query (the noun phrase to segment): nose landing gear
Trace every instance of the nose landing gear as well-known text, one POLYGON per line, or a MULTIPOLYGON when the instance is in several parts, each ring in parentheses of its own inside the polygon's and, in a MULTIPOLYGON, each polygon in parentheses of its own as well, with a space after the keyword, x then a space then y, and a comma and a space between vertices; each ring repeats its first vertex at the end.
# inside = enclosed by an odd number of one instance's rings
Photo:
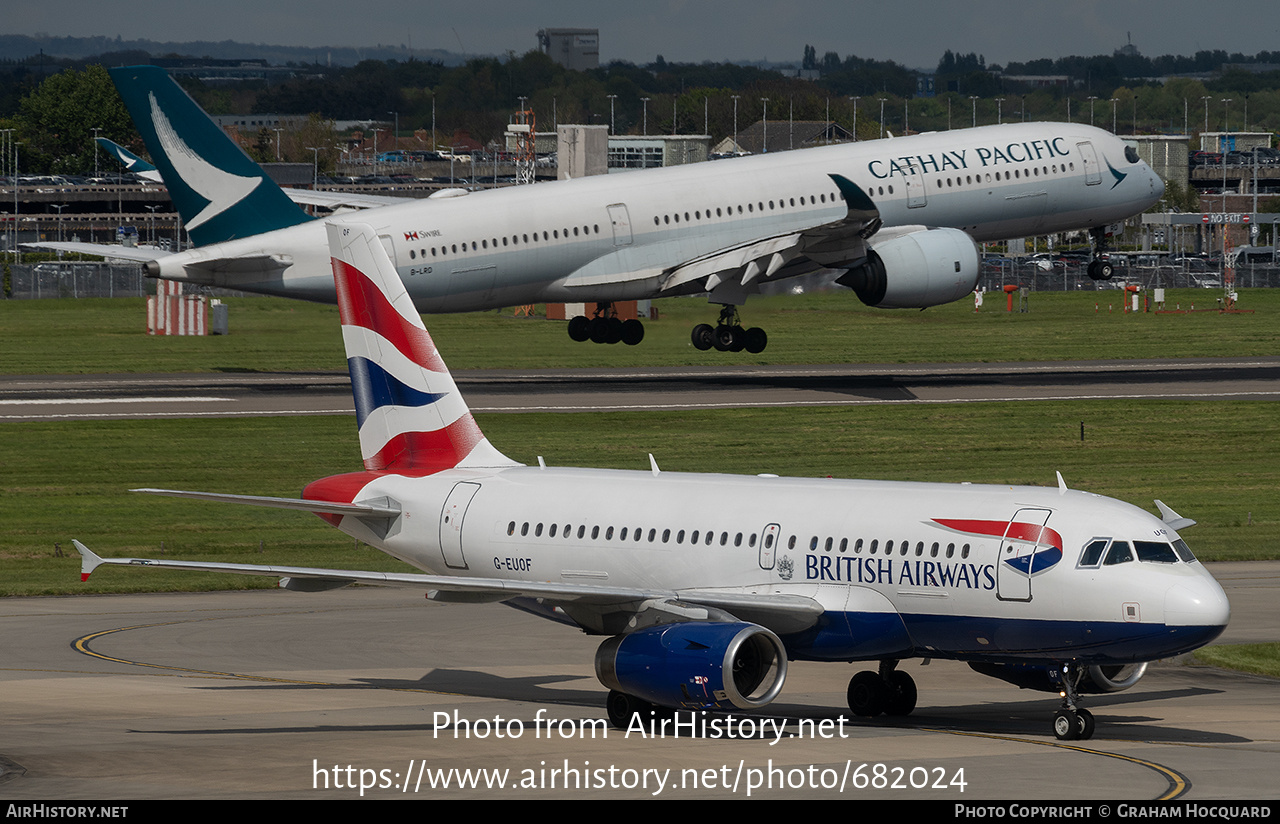
POLYGON ((1060 675, 1062 706, 1054 715, 1052 725, 1055 737, 1061 740, 1087 740, 1093 737, 1096 722, 1091 712, 1078 706, 1078 696, 1075 689, 1081 673, 1073 672, 1070 664, 1062 664, 1060 675))
POLYGON ((1095 227, 1089 231, 1093 242, 1093 256, 1087 267, 1087 274, 1093 281, 1110 280, 1113 274, 1113 267, 1107 255, 1108 249, 1106 227, 1095 227))
POLYGON ((736 306, 723 304, 717 325, 699 324, 692 329, 691 338, 693 346, 698 349, 704 351, 714 348, 720 351, 731 351, 735 352, 745 350, 753 354, 761 353, 767 347, 767 335, 764 330, 758 327, 744 328, 740 325, 736 306))

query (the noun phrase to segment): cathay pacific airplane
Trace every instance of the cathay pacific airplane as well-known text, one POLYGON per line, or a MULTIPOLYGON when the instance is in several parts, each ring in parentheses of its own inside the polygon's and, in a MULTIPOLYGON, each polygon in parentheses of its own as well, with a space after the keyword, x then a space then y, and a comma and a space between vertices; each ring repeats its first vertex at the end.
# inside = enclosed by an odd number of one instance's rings
POLYGON ((129 172, 133 173, 146 180, 157 182, 164 182, 158 170, 152 165, 123 147, 107 138, 97 137, 96 142, 112 156, 116 158, 129 172))
POLYGON ((360 209, 334 218, 373 224, 419 311, 429 313, 472 311, 547 301, 605 304, 592 319, 582 316, 568 325, 574 339, 637 344, 644 336, 642 323, 617 319, 612 302, 701 293, 722 307, 717 323, 697 325, 691 339, 699 349, 762 351, 768 340, 762 328, 742 328, 737 310, 762 284, 832 268, 866 305, 888 308, 922 308, 957 300, 974 290, 980 271, 975 242, 1088 229, 1098 252, 1089 273, 1097 279, 1111 276, 1104 253, 1108 226, 1145 210, 1163 195, 1163 182, 1132 150, 1110 133, 1079 124, 1011 124, 777 153, 691 165, 476 192, 449 188, 423 200, 278 189, 159 67, 112 68, 112 76, 197 248, 147 262, 150 276, 319 301, 334 301, 323 226, 292 201, 360 209))
POLYGON ((915 682, 897 665, 909 658, 964 660, 980 673, 1063 695, 1051 728, 1059 739, 1090 738, 1094 717, 1079 705, 1080 692, 1124 690, 1141 678, 1147 662, 1192 650, 1218 637, 1230 617, 1227 597, 1177 532, 1193 523, 1158 501, 1159 518, 1121 501, 1068 489, 1059 474, 1056 488, 814 479, 662 472, 653 457, 646 471, 521 466, 499 452, 478 428, 389 257, 379 229, 347 220, 325 225, 355 402, 364 470, 313 481, 296 500, 148 488, 145 492, 314 512, 344 532, 424 571, 408 574, 127 558, 101 558, 78 542, 84 580, 100 565, 148 566, 276 576, 287 590, 319 591, 357 582, 420 588, 434 601, 498 601, 603 637, 595 662, 611 721, 625 728, 635 714, 659 707, 734 711, 764 707, 781 693, 790 660, 879 662, 876 668, 855 674, 848 687, 848 707, 859 716, 909 715, 917 701, 915 682))

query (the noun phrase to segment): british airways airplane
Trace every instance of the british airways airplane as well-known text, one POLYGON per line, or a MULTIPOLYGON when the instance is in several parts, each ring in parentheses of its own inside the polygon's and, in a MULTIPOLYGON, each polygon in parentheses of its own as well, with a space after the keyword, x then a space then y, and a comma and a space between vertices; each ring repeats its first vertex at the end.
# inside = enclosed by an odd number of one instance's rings
POLYGON ((761 351, 768 342, 764 329, 742 327, 737 310, 763 284, 827 269, 843 271, 838 282, 853 289, 867 306, 920 309, 957 300, 974 290, 980 272, 976 242, 1076 230, 1090 231, 1097 255, 1088 272, 1097 280, 1111 277, 1105 251, 1108 226, 1147 209, 1163 195, 1163 182, 1133 149, 1108 132, 1075 123, 1009 124, 809 149, 488 191, 444 190, 424 200, 279 189, 159 67, 112 68, 111 74, 197 248, 147 261, 152 277, 321 301, 334 301, 323 225, 291 200, 360 210, 334 217, 373 225, 420 312, 431 313, 472 311, 540 302, 602 302, 603 310, 568 324, 574 339, 636 344, 645 332, 640 321, 621 322, 611 308, 615 301, 704 293, 721 308, 717 323, 695 326, 691 341, 700 349, 761 351))
POLYGON ((916 705, 916 686, 898 664, 908 658, 965 660, 977 671, 1024 686, 1061 692, 1052 730, 1060 739, 1089 738, 1094 717, 1078 703, 1081 692, 1125 690, 1140 679, 1148 662, 1193 650, 1219 636, 1230 618, 1226 595, 1177 532, 1193 523, 1158 501, 1159 518, 1127 503, 1067 488, 1060 475, 1057 488, 791 478, 662 472, 652 457, 648 471, 528 467, 503 456, 481 433, 417 313, 375 227, 336 220, 326 225, 365 468, 309 483, 299 500, 147 488, 142 492, 310 511, 354 537, 425 572, 408 574, 98 556, 78 542, 84 580, 100 565, 148 566, 278 576, 287 590, 318 591, 359 582, 420 588, 436 601, 501 602, 604 638, 594 660, 611 721, 625 728, 634 714, 659 707, 734 710, 762 708, 780 695, 790 660, 879 662, 852 677, 847 704, 857 716, 908 715, 916 705))

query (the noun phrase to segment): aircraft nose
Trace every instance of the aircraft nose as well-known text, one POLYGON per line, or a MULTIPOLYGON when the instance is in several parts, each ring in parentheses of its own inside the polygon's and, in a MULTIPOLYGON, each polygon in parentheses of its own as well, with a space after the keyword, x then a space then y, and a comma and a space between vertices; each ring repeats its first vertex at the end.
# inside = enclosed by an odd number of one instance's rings
POLYGON ((1196 581, 1176 584, 1167 591, 1165 602, 1165 624, 1171 626, 1218 628, 1219 633, 1227 625, 1230 615, 1230 605, 1225 593, 1217 581, 1207 576, 1196 581))

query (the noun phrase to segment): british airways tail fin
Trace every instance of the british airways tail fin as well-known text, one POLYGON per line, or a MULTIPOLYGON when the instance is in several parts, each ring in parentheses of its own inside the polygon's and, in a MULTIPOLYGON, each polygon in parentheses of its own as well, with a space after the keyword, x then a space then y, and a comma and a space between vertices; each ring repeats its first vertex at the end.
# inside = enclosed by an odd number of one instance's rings
POLYGON ((160 174, 156 167, 131 152, 108 138, 96 137, 96 142, 105 150, 122 164, 126 170, 143 178, 157 182, 163 182, 160 174))
POLYGON ((159 66, 134 66, 109 69, 114 83, 167 186, 173 202, 193 242, 198 246, 260 234, 311 220, 197 105, 159 66))
POLYGON ((440 356, 375 230, 366 224, 329 223, 327 229, 344 342, 355 401, 362 454, 366 470, 386 470, 410 474, 428 474, 455 467, 488 467, 520 465, 498 452, 483 435, 440 356))

